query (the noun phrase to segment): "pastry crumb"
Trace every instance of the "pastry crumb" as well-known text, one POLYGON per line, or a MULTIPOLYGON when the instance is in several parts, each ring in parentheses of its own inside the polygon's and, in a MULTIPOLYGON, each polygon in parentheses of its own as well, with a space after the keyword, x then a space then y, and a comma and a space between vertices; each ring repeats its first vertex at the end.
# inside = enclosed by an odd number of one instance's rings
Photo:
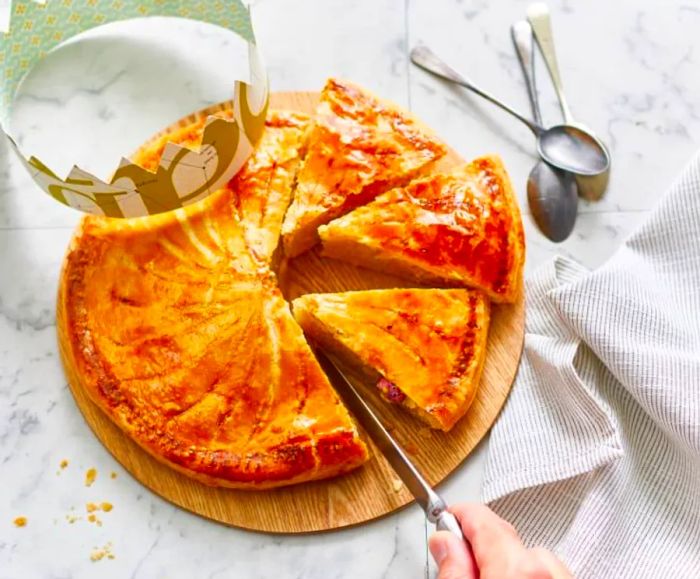
POLYGON ((90 560, 94 562, 100 561, 105 558, 110 559, 116 558, 112 552, 112 545, 109 541, 104 547, 100 548, 94 548, 90 555, 90 560))
POLYGON ((112 479, 116 479, 117 477, 117 473, 114 471, 113 470, 110 474, 110 478, 112 479))
POLYGON ((76 521, 81 519, 81 517, 69 514, 70 515, 66 515, 66 520, 67 520, 69 524, 74 524, 76 521))
POLYGON ((15 518, 13 522, 15 526, 15 527, 22 528, 20 527, 25 527, 27 523, 27 518, 23 516, 22 516, 15 518))
POLYGON ((97 471, 95 468, 91 468, 86 471, 85 480, 85 486, 91 487, 93 483, 94 483, 97 476, 97 471))
POLYGON ((61 469, 66 469, 69 463, 67 459, 63 459, 62 461, 61 459, 60 465, 59 465, 61 469))
POLYGON ((398 493, 402 488, 403 487, 403 483, 401 480, 395 479, 393 482, 393 488, 394 492, 398 493))
POLYGON ((113 505, 108 502, 102 502, 99 504, 88 502, 86 505, 86 509, 88 513, 91 513, 100 510, 107 512, 111 511, 113 509, 113 505))
POLYGON ((85 506, 87 513, 89 513, 87 519, 90 523, 94 523, 98 526, 102 526, 102 522, 95 513, 97 511, 109 512, 113 509, 113 505, 108 502, 104 502, 97 504, 92 502, 88 502, 85 506))

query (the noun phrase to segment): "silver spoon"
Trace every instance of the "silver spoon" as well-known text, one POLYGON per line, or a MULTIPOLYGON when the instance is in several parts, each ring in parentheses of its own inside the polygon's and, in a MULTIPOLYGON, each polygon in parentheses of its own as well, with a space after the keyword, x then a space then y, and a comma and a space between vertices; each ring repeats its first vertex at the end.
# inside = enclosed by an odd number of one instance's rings
MULTIPOLYGON (((563 91, 563 87, 558 67, 551 26, 551 18, 547 5, 543 3, 537 3, 530 6, 527 11, 527 16, 550 74, 564 119, 565 124, 576 127, 593 136, 592 130, 580 123, 574 121, 563 91)), ((577 175, 576 179, 580 195, 587 200, 596 201, 600 199, 606 190, 609 180, 610 166, 607 170, 593 177, 589 177, 577 175)), ((596 138, 605 149, 608 158, 610 158, 609 152, 603 143, 596 138)))
MULTIPOLYGON (((575 225, 578 209, 578 191, 573 174, 556 168, 540 160, 531 171, 527 183, 528 202, 536 224, 546 237, 555 242, 561 242, 568 238, 575 225)), ((531 25, 526 21, 521 21, 514 24, 511 29, 512 38, 522 67, 535 121, 541 125, 542 121, 535 83, 533 49, 533 35, 531 25)))
POLYGON ((583 175, 596 175, 606 171, 610 163, 608 152, 595 137, 576 126, 560 125, 545 129, 527 118, 493 96, 462 77, 441 60, 426 46, 418 46, 411 50, 410 57, 414 64, 440 77, 460 85, 478 94, 512 115, 530 128, 537 138, 537 146, 540 156, 551 164, 564 170, 583 175))

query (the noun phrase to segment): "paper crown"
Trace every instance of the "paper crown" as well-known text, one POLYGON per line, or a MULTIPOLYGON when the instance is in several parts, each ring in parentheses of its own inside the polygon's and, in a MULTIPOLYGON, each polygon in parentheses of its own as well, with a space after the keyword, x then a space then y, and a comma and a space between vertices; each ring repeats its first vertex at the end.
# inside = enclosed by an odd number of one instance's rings
POLYGON ((268 86, 266 73, 256 46, 249 10, 238 0, 51 0, 42 4, 29 0, 16 0, 12 3, 9 31, 0 31, 0 129, 6 134, 12 147, 38 185, 56 200, 83 212, 114 217, 136 217, 169 211, 200 200, 224 186, 243 165, 263 132, 268 103, 268 86), (250 70, 250 84, 237 80, 234 89, 233 119, 209 118, 204 130, 201 147, 196 151, 171 143, 167 144, 155 174, 123 158, 110 181, 104 181, 75 165, 64 180, 34 156, 25 157, 8 131, 12 102, 20 83, 31 68, 53 48, 77 34, 108 23, 148 16, 167 16, 193 19, 227 28, 247 41, 250 70))

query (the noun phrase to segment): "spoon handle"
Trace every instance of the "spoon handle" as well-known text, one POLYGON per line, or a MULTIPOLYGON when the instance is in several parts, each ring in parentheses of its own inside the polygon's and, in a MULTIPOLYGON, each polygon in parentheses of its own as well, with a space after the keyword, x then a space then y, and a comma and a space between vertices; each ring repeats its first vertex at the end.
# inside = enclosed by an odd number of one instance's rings
POLYGON ((531 25, 525 20, 514 23, 511 29, 511 34, 522 69, 524 74, 525 82, 533 112, 533 116, 537 124, 542 125, 542 120, 538 98, 534 71, 533 44, 533 34, 531 25))
POLYGON ((528 20, 532 28, 550 74, 565 122, 569 124, 573 123, 572 115, 565 97, 557 60, 552 31, 550 13, 546 4, 539 2, 528 7, 527 14, 528 20))
POLYGON ((535 135, 539 135, 543 129, 537 124, 533 122, 509 106, 463 77, 443 61, 426 46, 417 46, 412 49, 410 55, 411 60, 414 64, 435 75, 449 81, 457 84, 472 91, 501 108, 522 122, 530 128, 535 135))

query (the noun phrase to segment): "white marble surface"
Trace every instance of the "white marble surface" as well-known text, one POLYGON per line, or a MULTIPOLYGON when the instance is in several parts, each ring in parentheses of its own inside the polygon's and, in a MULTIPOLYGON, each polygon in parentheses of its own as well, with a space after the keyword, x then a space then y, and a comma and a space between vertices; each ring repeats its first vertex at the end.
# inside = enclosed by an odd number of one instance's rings
MULTIPOLYGON (((426 524, 416 507, 359 528, 309 537, 276 537, 230 529, 183 512, 151 494, 131 478, 98 443, 84 423, 68 391, 56 352, 54 301, 60 261, 78 216, 40 193, 0 141, 0 579, 216 577, 336 578, 419 578, 434 574, 426 549, 426 524), (110 501, 114 511, 100 514, 101 528, 84 520, 87 501, 110 501), (90 562, 91 550, 110 542, 115 558, 90 562), (97 467, 98 479, 90 489, 82 484, 86 468, 97 467), (16 529, 11 521, 20 514, 28 518, 27 527, 16 529), (65 517, 73 512, 82 518, 71 525, 65 517), (57 474, 64 457, 70 465, 57 474)), ((466 157, 496 150, 505 158, 524 208, 524 181, 534 161, 533 141, 527 131, 488 105, 452 90, 407 64, 406 47, 424 41, 474 79, 526 111, 526 96, 507 27, 524 13, 528 0, 257 0, 251 8, 274 90, 318 89, 330 74, 351 78, 411 108, 466 157)), ((572 110, 610 143, 615 163, 609 193, 600 203, 583 204, 575 232, 567 242, 557 247, 539 235, 525 210, 529 270, 560 251, 592 267, 601 264, 654 203, 700 142, 700 36, 700 10, 689 0, 589 1, 551 0, 560 60, 572 110)), ((228 97, 234 71, 222 66, 236 51, 230 35, 188 23, 160 21, 117 27, 56 52, 37 69, 23 88, 14 119, 21 145, 60 172, 73 160, 105 177, 119 158, 157 128, 192 110, 228 97)), ((485 449, 485 444, 442 488, 449 501, 478 498, 485 449)), ((559 119, 545 74, 538 75, 548 120, 559 119)))

